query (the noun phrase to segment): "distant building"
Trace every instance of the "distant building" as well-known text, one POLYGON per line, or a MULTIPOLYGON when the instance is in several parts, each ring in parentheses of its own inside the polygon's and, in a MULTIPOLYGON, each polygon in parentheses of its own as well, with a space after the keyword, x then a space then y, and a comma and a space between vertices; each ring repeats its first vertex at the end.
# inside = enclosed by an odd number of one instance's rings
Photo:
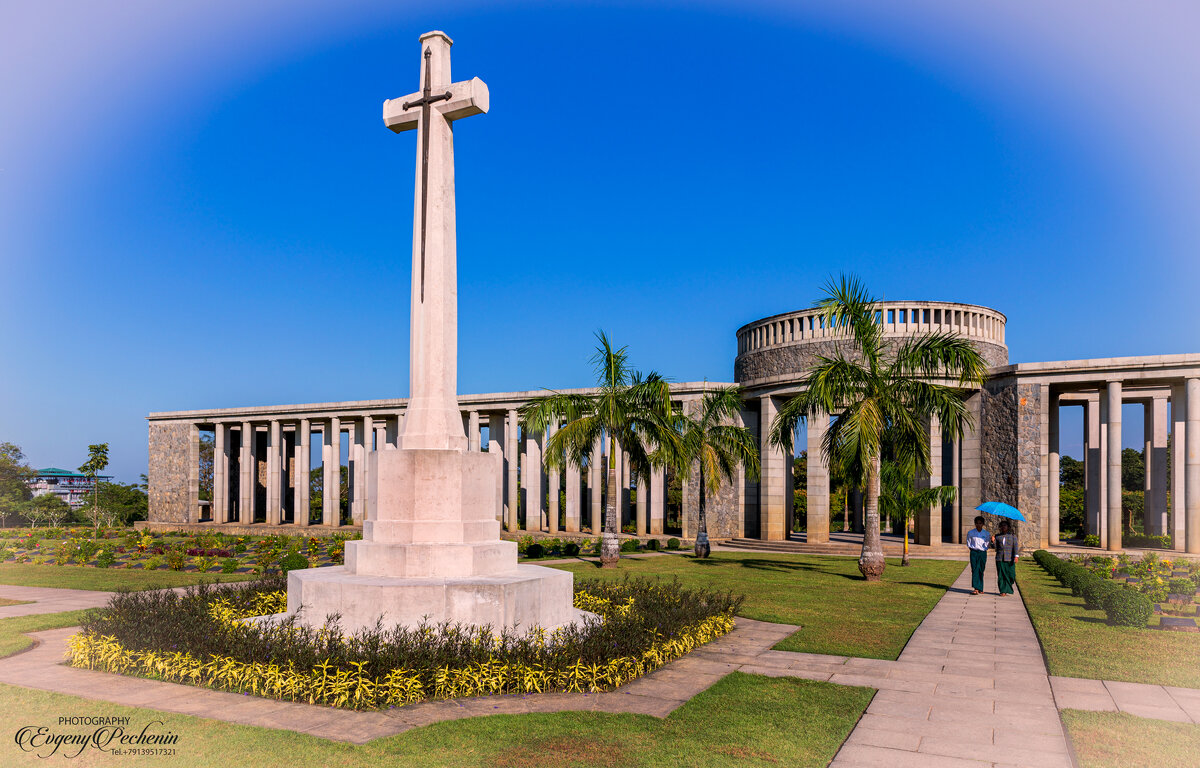
MULTIPOLYGON (((87 505, 87 497, 94 489, 94 483, 92 479, 80 473, 58 468, 37 469, 33 478, 27 482, 34 496, 52 493, 58 496, 74 510, 87 505)), ((112 476, 97 476, 98 481, 111 482, 112 476)))

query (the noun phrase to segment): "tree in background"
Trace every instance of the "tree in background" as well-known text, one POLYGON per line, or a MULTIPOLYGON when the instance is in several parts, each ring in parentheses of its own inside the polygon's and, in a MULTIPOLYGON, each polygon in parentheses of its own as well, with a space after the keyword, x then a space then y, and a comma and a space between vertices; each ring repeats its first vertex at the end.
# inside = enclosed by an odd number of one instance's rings
POLYGON ((883 309, 856 277, 844 276, 827 284, 824 298, 818 303, 826 327, 846 336, 834 357, 822 357, 802 382, 803 392, 789 400, 780 410, 770 428, 770 442, 791 451, 797 426, 816 412, 836 414, 821 446, 830 466, 840 463, 854 486, 865 489, 864 538, 858 569, 869 582, 881 579, 885 566, 880 531, 880 461, 885 435, 912 461, 918 472, 926 472, 930 459, 927 420, 936 415, 947 439, 960 440, 971 419, 964 402, 964 391, 982 386, 988 367, 970 339, 947 333, 916 334, 891 344, 883 341, 883 309))
POLYGON ((97 535, 101 522, 109 517, 99 506, 99 484, 96 477, 109 465, 108 452, 109 448, 108 443, 88 445, 88 460, 79 467, 79 471, 92 480, 94 490, 92 507, 87 514, 89 521, 93 522, 97 535))
POLYGON ((1086 532, 1086 509, 1084 462, 1065 455, 1060 457, 1060 532, 1072 532, 1076 537, 1081 538, 1086 532))
POLYGON ((136 484, 129 484, 101 482, 98 485, 98 505, 116 524, 126 526, 134 522, 148 519, 148 495, 136 484))
POLYGON ((210 433, 201 433, 199 440, 199 499, 203 501, 212 501, 213 497, 214 460, 215 456, 215 436, 210 433))
MULTIPOLYGON (((323 467, 319 466, 310 470, 309 477, 310 496, 309 501, 309 520, 321 520, 323 512, 323 502, 324 478, 323 467)), ((338 516, 349 508, 349 468, 345 465, 341 465, 339 489, 340 493, 338 516)))
POLYGON ((39 522, 45 521, 49 526, 55 527, 68 520, 73 515, 69 504, 53 493, 45 493, 36 496, 26 504, 24 514, 26 518, 30 520, 31 528, 39 522))
MULTIPOLYGON (((651 466, 679 466, 680 439, 674 428, 675 414, 671 406, 669 383, 653 371, 644 377, 629 366, 627 347, 614 348, 604 332, 597 332, 598 345, 592 359, 597 379, 597 395, 552 393, 532 400, 521 409, 521 423, 527 429, 544 434, 551 423, 566 423, 545 442, 544 465, 551 470, 563 466, 582 467, 598 441, 607 440, 609 447, 607 488, 617 489, 615 454, 619 446, 629 463, 631 475, 648 479, 651 466)), ((614 567, 619 559, 617 493, 607 493, 606 497, 604 529, 601 541, 601 567, 614 567)))
POLYGON ((754 437, 749 430, 734 423, 743 406, 741 387, 733 386, 705 392, 696 411, 690 414, 679 414, 676 427, 681 437, 681 448, 676 465, 681 474, 690 474, 693 464, 699 469, 698 512, 698 532, 694 549, 696 557, 705 559, 710 553, 706 521, 706 497, 718 493, 723 482, 735 482, 739 465, 744 467, 748 479, 757 480, 759 473, 759 457, 754 437))
POLYGON ((0 517, 23 514, 27 503, 31 499, 32 495, 27 483, 34 473, 27 463, 20 447, 10 442, 0 442, 0 517))
POLYGON ((923 489, 916 489, 916 470, 912 461, 883 461, 882 468, 880 503, 881 512, 895 519, 903 522, 904 540, 902 566, 909 566, 909 524, 916 515, 935 506, 941 506, 953 502, 956 496, 956 489, 952 486, 939 486, 923 489))

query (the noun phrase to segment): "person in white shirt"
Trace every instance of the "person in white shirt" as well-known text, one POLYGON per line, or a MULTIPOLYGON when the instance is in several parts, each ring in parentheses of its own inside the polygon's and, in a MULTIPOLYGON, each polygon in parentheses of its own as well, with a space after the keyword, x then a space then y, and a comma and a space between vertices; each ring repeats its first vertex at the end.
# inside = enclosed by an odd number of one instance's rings
POLYGON ((967 533, 967 543, 970 554, 970 564, 972 572, 972 595, 977 595, 981 593, 984 587, 984 575, 987 564, 987 551, 993 543, 993 535, 984 528, 985 519, 981 516, 976 516, 974 522, 976 527, 967 533))

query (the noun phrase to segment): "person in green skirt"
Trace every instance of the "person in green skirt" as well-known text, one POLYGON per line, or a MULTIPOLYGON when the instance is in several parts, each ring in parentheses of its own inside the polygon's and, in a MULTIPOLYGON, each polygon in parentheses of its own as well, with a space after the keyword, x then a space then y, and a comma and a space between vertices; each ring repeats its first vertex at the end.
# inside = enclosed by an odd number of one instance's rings
POLYGON ((997 571, 1000 597, 1013 594, 1013 586, 1016 580, 1016 563, 1019 557, 1017 536, 1011 532, 1011 524, 1006 520, 1002 520, 999 525, 999 535, 995 537, 997 571))
POLYGON ((972 595, 979 595, 984 588, 984 576, 987 560, 986 553, 994 541, 992 533, 984 528, 985 520, 981 515, 974 518, 975 528, 969 531, 967 535, 967 543, 970 555, 970 565, 972 573, 972 595))

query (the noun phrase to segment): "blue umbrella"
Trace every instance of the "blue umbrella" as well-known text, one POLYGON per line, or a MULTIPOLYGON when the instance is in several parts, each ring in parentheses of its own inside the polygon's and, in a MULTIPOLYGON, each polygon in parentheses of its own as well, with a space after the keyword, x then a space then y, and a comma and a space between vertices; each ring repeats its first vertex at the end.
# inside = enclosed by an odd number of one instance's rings
POLYGON ((1008 518, 1020 521, 1025 521, 1025 516, 1016 508, 1003 502, 992 501, 981 504, 976 510, 989 514, 1000 517, 1008 518))

